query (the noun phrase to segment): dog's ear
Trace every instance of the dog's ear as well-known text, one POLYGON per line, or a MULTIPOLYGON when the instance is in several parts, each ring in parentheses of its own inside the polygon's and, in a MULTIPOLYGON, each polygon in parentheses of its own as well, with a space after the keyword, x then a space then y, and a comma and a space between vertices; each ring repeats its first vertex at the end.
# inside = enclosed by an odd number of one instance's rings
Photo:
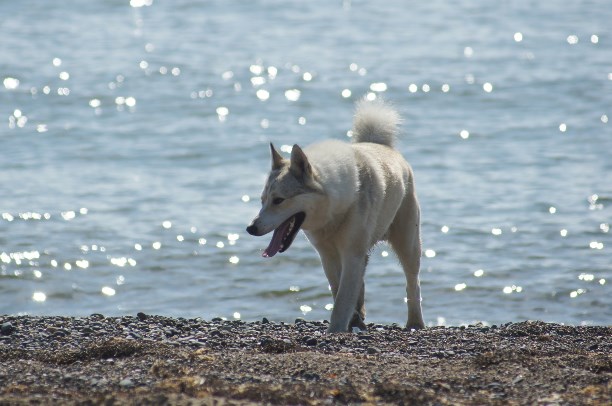
POLYGON ((281 168, 283 163, 283 159, 282 157, 276 150, 272 143, 270 143, 271 156, 272 166, 271 164, 272 170, 277 170, 281 168))
POLYGON ((305 179, 312 177, 312 169, 307 157, 301 148, 296 144, 292 147, 290 165, 290 170, 296 178, 305 179))

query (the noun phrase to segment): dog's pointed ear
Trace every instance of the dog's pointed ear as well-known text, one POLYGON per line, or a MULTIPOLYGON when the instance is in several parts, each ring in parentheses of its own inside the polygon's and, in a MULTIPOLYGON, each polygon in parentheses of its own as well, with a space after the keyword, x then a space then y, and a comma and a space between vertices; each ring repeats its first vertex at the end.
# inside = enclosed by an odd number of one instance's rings
POLYGON ((290 167, 290 171, 298 178, 302 178, 306 179, 312 176, 312 169, 307 157, 301 148, 296 144, 292 148, 291 154, 290 167))
POLYGON ((283 163, 283 159, 282 157, 275 148, 271 142, 270 144, 271 156, 272 166, 271 164, 272 170, 277 170, 281 168, 283 163))

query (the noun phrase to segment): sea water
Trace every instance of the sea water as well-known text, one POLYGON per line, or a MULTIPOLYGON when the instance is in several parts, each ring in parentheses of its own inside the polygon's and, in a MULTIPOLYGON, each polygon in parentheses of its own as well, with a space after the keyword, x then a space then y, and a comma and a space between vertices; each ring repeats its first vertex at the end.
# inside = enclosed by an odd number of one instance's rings
MULTIPOLYGON (((269 259, 260 257, 270 238, 249 236, 244 229, 259 209, 259 195, 269 167, 269 141, 287 154, 294 143, 303 145, 330 138, 348 141, 355 100, 382 97, 395 105, 404 117, 398 148, 413 165, 422 212, 423 253, 421 275, 424 314, 427 324, 500 323, 530 319, 576 324, 610 324, 612 320, 612 122, 612 9, 606 1, 488 2, 245 1, 125 0, 88 2, 4 1, 0 5, 0 313, 43 315, 126 315, 141 312, 171 316, 255 320, 328 319, 333 301, 316 252, 301 234, 288 251, 269 259)), ((406 322, 405 279, 391 248, 382 243, 372 251, 366 278, 367 320, 381 323, 406 322)))

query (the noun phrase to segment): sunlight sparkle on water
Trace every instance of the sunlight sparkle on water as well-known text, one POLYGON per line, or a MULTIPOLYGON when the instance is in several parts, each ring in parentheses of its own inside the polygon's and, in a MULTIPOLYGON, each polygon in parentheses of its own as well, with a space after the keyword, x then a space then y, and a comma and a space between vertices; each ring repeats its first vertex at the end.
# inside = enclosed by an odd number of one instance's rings
POLYGON ((383 92, 387 90, 387 86, 386 83, 382 82, 378 82, 370 84, 370 90, 377 92, 383 92))
POLYGON ((116 293, 115 289, 112 289, 114 288, 107 286, 105 286, 101 288, 101 292, 103 295, 110 296, 114 296, 116 293))
POLYGON ((45 302, 47 297, 45 293, 41 292, 34 292, 32 296, 32 300, 36 302, 45 302))
POLYGON ((456 284, 454 288, 456 292, 457 291, 461 291, 465 289, 466 289, 467 285, 464 283, 458 283, 460 284, 456 284))
POLYGON ((251 82, 254 87, 260 86, 266 83, 266 79, 264 77, 260 76, 256 76, 251 78, 251 82))
POLYGON ((575 298, 582 294, 586 293, 586 289, 577 289, 577 290, 570 292, 569 296, 572 298, 575 298))
POLYGON ((264 69, 265 68, 261 65, 257 64, 252 64, 251 66, 250 64, 249 71, 254 75, 260 75, 263 73, 264 69))
POLYGON ((591 241, 589 245, 590 248, 593 249, 601 250, 605 247, 604 246, 603 242, 591 241))
POLYGON ((312 307, 307 305, 301 305, 300 307, 300 311, 305 315, 309 312, 312 311, 312 307))
POLYGON ((425 252, 425 256, 428 258, 432 258, 436 256, 436 251, 432 249, 426 249, 425 252))
POLYGON ((130 0, 130 6, 134 8, 139 8, 147 6, 151 6, 153 2, 153 0, 130 0))
POLYGON ((267 71, 269 78, 273 80, 274 79, 276 78, 278 71, 278 69, 274 66, 269 66, 267 69, 267 71))
POLYGON ((290 89, 285 91, 285 97, 290 101, 295 101, 299 100, 301 94, 300 90, 296 89, 290 89))
POLYGON ((9 90, 13 90, 17 88, 18 87, 20 82, 18 79, 10 77, 6 77, 3 81, 3 84, 5 88, 9 90))
POLYGON ((347 98, 351 97, 352 93, 350 89, 343 89, 341 93, 341 94, 343 98, 347 98))
POLYGON ((257 98, 261 100, 261 101, 265 101, 269 99, 270 95, 270 94, 267 90, 263 89, 259 89, 256 93, 257 98))
POLYGON ((475 277, 482 277, 484 274, 484 270, 480 269, 479 269, 475 271, 474 274, 475 277))
POLYGON ((413 83, 409 85, 408 89, 410 93, 416 93, 418 90, 418 86, 415 84, 413 83))
POLYGON ((238 264, 239 262, 239 257, 235 256, 231 256, 229 259, 229 262, 233 264, 238 264))
POLYGON ((523 39, 523 34, 520 32, 516 32, 513 37, 516 42, 521 42, 523 39))
POLYGON ((83 259, 82 260, 78 260, 74 263, 80 268, 85 269, 89 267, 89 261, 83 259))
POLYGON ((510 286, 507 286, 503 288, 503 293, 506 294, 511 294, 515 292, 518 293, 522 292, 522 287, 514 285, 510 286))
POLYGON ((459 134, 462 139, 468 139, 470 135, 469 131, 464 129, 462 130, 461 130, 459 134))

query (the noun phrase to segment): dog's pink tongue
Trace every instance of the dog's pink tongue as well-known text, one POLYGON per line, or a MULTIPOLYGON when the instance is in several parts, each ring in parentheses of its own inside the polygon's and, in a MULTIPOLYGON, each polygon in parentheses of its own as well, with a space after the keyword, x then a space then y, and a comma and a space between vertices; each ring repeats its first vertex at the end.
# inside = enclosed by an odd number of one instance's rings
POLYGON ((272 257, 278 253, 281 248, 281 244, 285 233, 288 226, 288 221, 282 224, 274 231, 273 236, 268 247, 264 251, 262 255, 264 257, 272 257))

